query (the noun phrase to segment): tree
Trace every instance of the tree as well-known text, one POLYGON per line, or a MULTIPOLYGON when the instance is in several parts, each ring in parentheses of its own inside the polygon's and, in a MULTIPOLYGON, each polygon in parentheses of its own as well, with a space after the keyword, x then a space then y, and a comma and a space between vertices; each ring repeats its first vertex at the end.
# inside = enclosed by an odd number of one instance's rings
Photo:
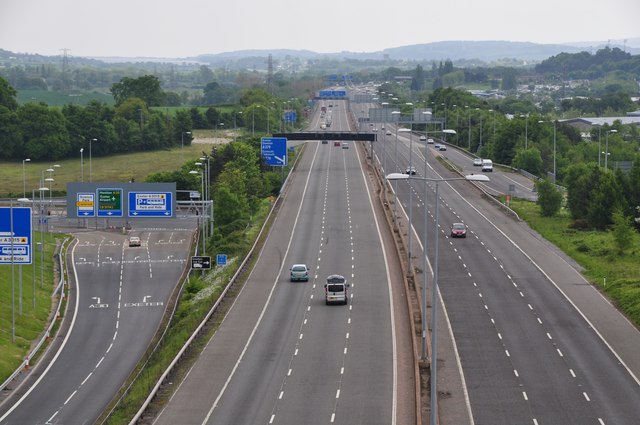
POLYGON ((517 87, 517 82, 516 73, 513 68, 506 68, 503 70, 502 81, 502 90, 506 91, 515 90, 517 87))
POLYGON ((35 161, 48 159, 53 160, 59 159, 65 157, 70 150, 69 135, 66 128, 64 117, 60 110, 49 108, 43 104, 30 103, 20 107, 17 113, 19 125, 23 136, 23 155, 35 161))
POLYGON ((24 158, 21 133, 16 112, 10 110, 6 107, 0 104, 0 159, 6 160, 13 159, 24 158))
POLYGON ((538 193, 538 198, 537 203, 540 207, 541 215, 545 217, 551 217, 557 214, 561 207, 562 201, 562 194, 548 179, 543 179, 536 181, 535 185, 538 193))
POLYGON ((619 251, 620 254, 624 254, 624 252, 632 246, 633 240, 633 228, 630 223, 630 221, 621 210, 617 209, 613 214, 613 227, 612 231, 614 242, 619 251))
POLYGON ((17 95, 16 91, 4 78, 0 77, 0 105, 5 107, 11 111, 16 111, 18 107, 18 104, 16 99, 17 95))
POLYGON ((512 164, 515 168, 519 168, 537 176, 541 176, 543 169, 543 161, 540 152, 537 148, 530 148, 525 150, 526 149, 519 150, 513 159, 512 164))
POLYGON ((419 91, 423 90, 425 77, 424 76, 424 71, 421 65, 417 65, 416 69, 415 69, 411 84, 411 90, 415 91, 419 91))
POLYGON ((111 88, 111 92, 113 95, 117 106, 121 104, 128 99, 135 97, 142 99, 148 106, 161 106, 164 101, 164 94, 161 88, 160 81, 156 76, 150 75, 146 75, 138 78, 123 77, 118 83, 114 83, 111 88))
POLYGON ((589 205, 587 211, 587 217, 589 225, 598 229, 604 229, 613 222, 613 212, 624 205, 623 200, 623 195, 620 186, 611 172, 604 172, 598 183, 592 185, 592 201, 589 205))

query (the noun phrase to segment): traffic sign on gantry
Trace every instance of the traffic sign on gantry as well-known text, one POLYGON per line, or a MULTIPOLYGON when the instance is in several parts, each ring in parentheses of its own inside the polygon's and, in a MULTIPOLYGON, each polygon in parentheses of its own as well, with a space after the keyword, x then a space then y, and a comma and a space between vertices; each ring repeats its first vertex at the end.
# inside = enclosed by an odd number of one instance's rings
POLYGON ((123 217, 122 198, 122 189, 118 188, 98 188, 97 191, 98 204, 97 208, 98 212, 98 217, 123 217))
POLYGON ((170 217, 173 215, 172 198, 172 192, 129 192, 129 203, 128 201, 129 211, 128 213, 130 217, 170 217))

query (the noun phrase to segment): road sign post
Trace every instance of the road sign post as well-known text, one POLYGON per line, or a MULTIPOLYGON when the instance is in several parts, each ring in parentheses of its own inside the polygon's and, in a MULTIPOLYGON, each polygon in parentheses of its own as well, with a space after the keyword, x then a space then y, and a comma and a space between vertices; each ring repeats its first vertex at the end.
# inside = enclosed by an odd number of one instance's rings
POLYGON ((209 256, 192 256, 191 259, 191 268, 200 270, 211 269, 211 257, 209 256))
POLYGON ((0 207, 0 264, 32 264, 32 212, 30 207, 0 207))
POLYGON ((264 160, 267 165, 276 166, 286 166, 288 163, 287 150, 286 152, 287 144, 287 138, 261 138, 261 152, 264 160))

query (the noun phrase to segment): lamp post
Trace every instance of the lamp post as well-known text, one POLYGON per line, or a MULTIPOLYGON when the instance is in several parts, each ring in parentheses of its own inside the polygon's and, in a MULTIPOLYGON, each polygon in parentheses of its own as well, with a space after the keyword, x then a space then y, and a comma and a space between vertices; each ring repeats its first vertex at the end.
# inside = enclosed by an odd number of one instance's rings
POLYGON ((468 151, 471 152, 471 111, 467 108, 469 108, 468 105, 464 105, 466 106, 464 107, 468 109, 468 151))
POLYGON ((30 158, 27 158, 22 160, 22 165, 23 183, 23 198, 26 198, 26 183, 25 164, 26 162, 30 162, 31 161, 30 158))
MULTIPOLYGON (((605 169, 608 169, 608 158, 609 154, 608 147, 608 134, 611 133, 617 133, 617 129, 611 129, 606 132, 605 139, 605 159, 604 157, 605 165, 605 169)), ((555 160, 554 162, 554 175, 555 173, 555 160)), ((554 151, 555 153, 555 148, 554 151)))
POLYGON ((83 158, 83 154, 84 148, 82 148, 80 149, 81 163, 81 182, 84 182, 84 170, 83 163, 84 165, 83 158))
POLYGON ((181 162, 184 162, 184 134, 191 135, 191 132, 187 131, 188 132, 181 132, 181 162))
MULTIPOLYGON (((556 128, 557 120, 552 120, 554 121, 538 121, 538 123, 548 123, 552 122, 553 124, 553 182, 555 185, 556 181, 556 128)), ((606 157, 605 159, 605 165, 606 163, 606 157)))
POLYGON ((523 117, 525 117, 525 150, 529 149, 528 148, 528 120, 529 114, 525 114, 527 115, 520 115, 521 119, 523 117))
POLYGON ((255 105, 253 109, 252 107, 252 136, 255 136, 255 109, 260 107, 260 105, 255 105))
POLYGON ((480 151, 482 147, 482 135, 483 131, 482 120, 482 111, 480 108, 476 108, 476 110, 480 112, 480 125, 479 140, 479 144, 477 150, 478 151, 480 151))
MULTIPOLYGON (((396 121, 395 132, 395 138, 394 155, 396 167, 396 172, 399 172, 397 157, 398 159, 397 153, 398 139, 399 116, 401 112, 396 110, 391 112, 392 115, 398 117, 396 121)), ((394 190, 395 194, 394 209, 394 225, 397 226, 397 183, 395 183, 394 190)))
POLYGON ((204 175, 202 170, 197 171, 192 169, 188 174, 196 175, 200 175, 201 183, 201 194, 200 198, 201 202, 200 217, 198 221, 202 218, 203 225, 201 226, 202 234, 202 252, 201 256, 205 254, 206 247, 205 243, 204 214, 204 203, 203 199, 204 195, 204 175))
POLYGON ((240 115, 244 112, 240 111, 235 113, 234 114, 234 141, 236 141, 237 135, 237 115, 240 115))
POLYGON ((94 138, 89 140, 89 144, 90 150, 89 149, 90 165, 90 182, 92 182, 92 143, 93 141, 97 141, 98 140, 94 138))
MULTIPOLYGON (((479 181, 487 182, 490 179, 485 174, 473 174, 462 177, 444 178, 435 178, 417 177, 405 174, 396 173, 392 173, 386 176, 386 180, 421 180, 425 182, 435 182, 436 187, 435 194, 436 198, 435 205, 435 246, 434 273, 432 287, 432 315, 431 324, 432 328, 431 343, 431 356, 430 415, 430 424, 437 424, 437 318, 438 274, 439 246, 439 235, 438 230, 439 212, 439 205, 438 188, 440 182, 460 180, 479 181)), ((426 296, 423 292, 422 315, 423 330, 422 334, 423 346, 426 347, 426 330, 425 326, 426 304, 426 296)), ((423 360, 427 358, 423 348, 423 360)), ((426 287, 426 268, 425 271, 425 289, 426 287)), ((426 257, 427 253, 425 248, 424 254, 426 257)), ((425 228, 425 238, 427 233, 425 228)))
MULTIPOLYGON (((413 216, 412 218, 412 190, 409 190, 409 218, 407 236, 408 234, 408 269, 409 275, 413 275, 413 272, 411 262, 411 250, 412 246, 411 241, 412 237, 411 233, 413 216)), ((404 133, 409 133, 410 144, 409 148, 409 165, 408 174, 413 171, 412 160, 412 132, 410 129, 402 128, 397 131, 404 133)), ((397 156, 396 159, 397 162, 397 156)), ((397 193, 396 196, 397 199, 397 193)))

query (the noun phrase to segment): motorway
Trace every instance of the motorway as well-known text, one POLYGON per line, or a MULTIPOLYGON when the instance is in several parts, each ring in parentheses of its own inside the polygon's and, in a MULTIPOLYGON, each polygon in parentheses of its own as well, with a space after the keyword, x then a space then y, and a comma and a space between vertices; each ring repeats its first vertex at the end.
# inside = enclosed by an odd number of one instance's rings
MULTIPOLYGON (((378 219, 373 213, 369 184, 362 168, 360 154, 353 144, 347 149, 329 144, 309 143, 293 175, 281 208, 254 270, 221 326, 165 408, 152 423, 159 424, 304 424, 352 423, 375 424, 416 423, 411 411, 412 397, 407 410, 398 395, 411 392, 412 379, 398 365, 395 325, 392 307, 394 294, 378 219), (329 274, 342 274, 352 286, 348 305, 325 305, 323 283, 329 274), (289 282, 289 267, 295 263, 306 263, 311 270, 309 282, 289 282)), ((334 106, 332 128, 348 128, 344 101, 334 106)))
MULTIPOLYGON (((442 334, 450 330, 455 339, 456 356, 444 351, 438 351, 439 370, 461 365, 466 388, 460 395, 444 380, 438 379, 439 393, 454 393, 452 397, 440 401, 440 405, 468 402, 468 424, 637 424, 640 416, 640 386, 638 381, 640 338, 637 330, 583 279, 563 256, 539 238, 523 224, 509 218, 488 202, 467 182, 440 182, 439 187, 439 289, 446 315, 439 324, 442 334), (468 238, 454 240, 449 237, 449 224, 462 221, 468 226, 468 238)), ((443 153, 429 147, 425 162, 425 145, 409 139, 403 134, 396 145, 395 138, 388 137, 376 150, 382 164, 387 161, 388 172, 403 171, 410 164, 417 167, 418 175, 433 178, 456 177, 433 159, 441 153, 454 160, 461 154, 450 149, 443 153)), ((412 203, 416 243, 423 240, 425 203, 428 212, 427 241, 435 240, 434 182, 415 181, 397 182, 400 217, 405 217, 412 203)), ((489 175, 494 180, 504 180, 499 170, 489 175)), ((474 172, 470 159, 465 158, 467 172, 474 172)), ((434 261, 433 242, 428 246, 430 261, 434 261)), ((442 423, 463 423, 458 420, 450 422, 441 416, 442 423)), ((483 187, 491 189, 490 182, 483 187)))
POLYGON ((68 259, 69 275, 72 282, 70 290, 67 325, 39 366, 35 368, 29 377, 3 405, 4 410, 0 413, 0 425, 19 424, 31 425, 48 424, 92 424, 119 389, 146 349, 158 327, 168 299, 179 280, 185 266, 194 226, 185 222, 174 222, 175 228, 143 228, 143 223, 134 221, 133 234, 142 237, 142 247, 129 247, 125 236, 116 232, 85 232, 77 234, 68 259))

